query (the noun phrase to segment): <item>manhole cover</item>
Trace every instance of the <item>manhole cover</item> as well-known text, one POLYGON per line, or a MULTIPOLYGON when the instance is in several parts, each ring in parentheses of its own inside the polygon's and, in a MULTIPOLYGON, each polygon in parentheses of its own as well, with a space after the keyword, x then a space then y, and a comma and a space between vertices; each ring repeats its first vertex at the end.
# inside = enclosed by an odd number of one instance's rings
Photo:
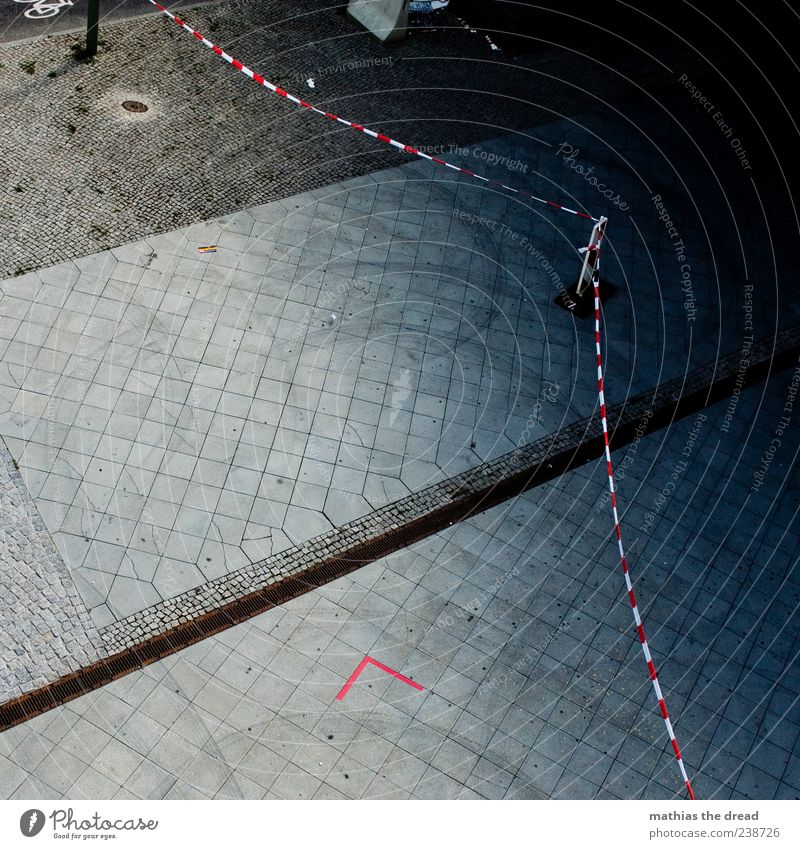
POLYGON ((133 100, 126 100, 122 102, 122 106, 126 111, 134 113, 143 113, 148 111, 147 105, 139 101, 133 100))

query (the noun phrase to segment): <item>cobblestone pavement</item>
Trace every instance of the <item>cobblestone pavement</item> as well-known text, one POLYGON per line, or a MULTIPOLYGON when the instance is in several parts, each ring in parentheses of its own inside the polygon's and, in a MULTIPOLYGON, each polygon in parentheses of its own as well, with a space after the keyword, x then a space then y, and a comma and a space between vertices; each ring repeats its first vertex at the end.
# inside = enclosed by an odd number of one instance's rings
POLYGON ((104 654, 102 642, 73 583, 70 572, 57 552, 10 455, 0 439, 0 597, 3 601, 0 611, 0 631, 2 638, 0 657, 0 703, 89 664, 104 654))
MULTIPOLYGON (((298 543, 444 478, 512 450, 537 428, 553 430, 591 412, 596 404, 591 330, 552 305, 552 298, 578 266, 575 247, 589 240, 584 221, 556 221, 463 182, 431 178, 421 162, 398 167, 5 281, 0 309, 4 347, 0 384, 5 402, 0 428, 97 624, 101 626, 298 543), (520 237, 518 248, 502 231, 479 222, 501 223, 520 237), (214 254, 198 254, 203 244, 219 245, 214 254)), ((739 327, 727 325, 695 344, 681 289, 657 303, 641 288, 634 294, 637 332, 661 337, 660 323, 667 320, 684 334, 670 343, 672 357, 609 332, 610 392, 625 393, 680 374, 701 351, 733 346, 739 327)), ((617 279, 638 261, 625 231, 611 236, 607 277, 617 279)), ((693 284, 699 297, 713 286, 711 269, 697 256, 693 284)), ((536 156, 535 147, 498 140, 492 144, 498 155, 536 156)), ((651 211, 647 250, 657 253, 665 238, 651 211)), ((697 310, 706 331, 714 326, 716 307, 708 297, 697 310)), ((769 303, 755 304, 754 327, 769 327, 769 303)))
MULTIPOLYGON (((87 24, 87 10, 85 0, 78 0, 71 5, 63 5, 56 14, 45 17, 25 15, 27 8, 14 0, 0 0, 0 42, 7 42, 30 38, 42 38, 57 33, 74 32, 76 38, 83 38, 87 24)), ((141 0, 116 0, 113 4, 105 3, 100 11, 100 37, 104 38, 106 26, 112 21, 124 18, 152 14, 152 5, 141 0)), ((161 4, 172 10, 211 4, 182 0, 175 2, 166 2, 161 4)))
MULTIPOLYGON (((295 108, 254 85, 159 15, 104 26, 102 48, 94 64, 76 62, 71 51, 76 37, 58 34, 44 40, 0 46, 0 100, 3 104, 0 180, 11 188, 0 212, 0 278, 86 255, 154 233, 163 232, 402 162, 405 156, 295 108), (146 114, 133 115, 120 108, 125 99, 143 100, 150 108, 146 114)), ((323 0, 306 3, 301 15, 289 0, 249 0, 193 9, 190 18, 200 30, 288 89, 306 94, 367 126, 375 126, 411 143, 453 146, 493 137, 512 128, 526 128, 585 108, 595 99, 571 82, 583 71, 575 61, 559 69, 553 56, 507 59, 503 70, 476 85, 475 62, 487 59, 488 45, 457 26, 434 34, 418 33, 389 51, 323 0), (469 91, 471 109, 466 111, 459 91, 469 91), (567 81, 558 84, 548 73, 555 71, 567 81), (308 77, 317 81, 313 92, 306 85, 308 77)), ((622 62, 619 74, 592 65, 593 79, 611 95, 636 88, 624 82, 625 71, 638 78, 637 62, 622 62)))
MULTIPOLYGON (((596 405, 592 329, 552 305, 554 294, 577 273, 576 247, 589 240, 584 221, 533 208, 414 162, 0 282, 0 429, 97 626, 102 627, 305 541, 590 414, 596 405), (217 253, 198 254, 198 245, 218 244, 217 253)), ((620 401, 726 351, 744 350, 746 330, 766 339, 773 330, 776 295, 756 244, 748 247, 757 299, 742 286, 715 292, 718 275, 737 273, 719 241, 716 256, 701 247, 701 223, 692 224, 691 200, 669 195, 669 207, 690 247, 691 277, 684 286, 663 215, 631 175, 631 163, 648 159, 647 143, 591 115, 582 131, 556 123, 523 140, 507 137, 483 143, 500 160, 534 163, 537 171, 563 169, 561 192, 592 208, 597 192, 555 154, 566 133, 627 197, 636 224, 612 217, 603 277, 625 290, 606 305, 608 399, 620 401), (588 141, 602 131, 627 152, 625 168, 589 151, 588 141)), ((649 164, 651 187, 667 189, 670 165, 649 164)), ((782 321, 792 319, 792 302, 782 305, 782 321)))
MULTIPOLYGON (((671 798, 682 791, 681 782, 632 627, 609 525, 602 462, 575 472, 406 549, 0 735, 0 794, 15 798, 671 798), (422 693, 370 666, 341 701, 335 697, 366 653, 423 685, 422 693)), ((736 476, 737 463, 758 470, 758 445, 768 445, 792 385, 791 371, 740 395, 742 417, 725 433, 726 402, 637 443, 614 455, 622 474, 621 495, 637 593, 681 748, 700 799, 797 797, 800 790, 797 653, 798 595, 797 446, 783 445, 756 491, 736 476), (690 445, 695 454, 685 473, 673 480, 675 461, 690 445)))
MULTIPOLYGON (((573 279, 586 233, 580 222, 441 174, 271 98, 162 21, 148 19, 108 27, 105 52, 94 66, 74 62, 67 37, 1 49, 3 113, 0 176, 13 188, 0 217, 0 322, 0 431, 93 619, 101 627, 312 536, 591 413, 596 401, 592 328, 552 306, 554 292, 573 279), (124 114, 117 105, 130 96, 149 103, 145 115, 124 114)), ((330 794, 669 795, 676 791, 674 765, 652 747, 664 734, 652 710, 637 724, 646 684, 623 614, 618 574, 587 635, 578 626, 576 570, 585 563, 593 606, 614 565, 599 545, 609 530, 602 471, 593 468, 495 511, 485 520, 555 504, 530 580, 480 617, 454 617, 455 632, 414 656, 446 602, 490 581, 529 557, 511 544, 525 521, 507 519, 487 529, 483 519, 436 538, 4 735, 0 793, 34 796, 330 794), (354 728, 329 696, 364 654, 386 648, 385 662, 418 670, 431 705, 400 730, 411 710, 376 702, 377 678, 354 728), (506 614, 519 598, 534 630, 548 626, 554 635, 533 642, 538 664, 512 640, 506 614), (354 732, 341 753, 307 747, 322 714, 354 732), (372 588, 397 563, 396 596, 372 588), (587 685, 597 709, 572 724, 587 685), (454 553, 455 569, 438 569, 437 545, 454 553), (343 775, 353 762, 366 784, 355 789, 343 775), (573 648, 597 674, 570 665, 573 648), (559 619, 539 585, 546 575, 559 619), (442 682, 438 665, 445 655, 453 669, 442 682), (576 616, 565 633, 559 605, 576 616)), ((799 320, 791 234, 758 214, 781 202, 779 190, 746 171, 717 124, 691 121, 692 136, 668 109, 693 101, 676 79, 692 62, 675 52, 675 74, 655 103, 611 69, 535 56, 476 82, 475 60, 486 59, 486 42, 457 31, 415 38, 388 54, 338 16, 310 15, 281 27, 286 4, 267 2, 200 10, 192 20, 248 63, 297 91, 313 76, 319 102, 410 142, 441 141, 447 157, 612 218, 602 278, 618 290, 605 304, 609 402, 616 402, 725 352, 740 351, 745 370, 751 341, 799 320), (635 127, 614 111, 623 100, 635 127)), ((709 417, 642 438, 618 457, 637 552, 652 639, 704 795, 763 797, 797 794, 796 577, 795 446, 780 423, 792 388, 783 377, 732 398, 709 417)), ((47 605, 41 633, 89 634, 57 597, 47 605)), ((45 672, 14 666, 12 689, 45 672)))

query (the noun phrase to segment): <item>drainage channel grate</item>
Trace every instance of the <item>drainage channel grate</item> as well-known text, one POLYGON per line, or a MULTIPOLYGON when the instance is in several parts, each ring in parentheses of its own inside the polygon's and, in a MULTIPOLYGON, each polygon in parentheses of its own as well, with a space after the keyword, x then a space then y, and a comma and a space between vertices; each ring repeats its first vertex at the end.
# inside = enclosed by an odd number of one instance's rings
MULTIPOLYGON (((451 498, 410 521, 397 520, 389 529, 256 591, 190 619, 41 688, 0 705, 0 731, 8 729, 182 649, 288 601, 530 489, 602 456, 604 443, 597 434, 598 420, 590 417, 571 429, 572 437, 566 442, 552 441, 542 460, 475 491, 462 488, 451 498)), ((632 441, 645 411, 650 413, 649 432, 696 412, 797 363, 800 352, 800 326, 783 332, 770 342, 752 346, 747 370, 741 371, 741 354, 732 354, 609 409, 609 418, 613 423, 611 443, 615 450, 632 441)))

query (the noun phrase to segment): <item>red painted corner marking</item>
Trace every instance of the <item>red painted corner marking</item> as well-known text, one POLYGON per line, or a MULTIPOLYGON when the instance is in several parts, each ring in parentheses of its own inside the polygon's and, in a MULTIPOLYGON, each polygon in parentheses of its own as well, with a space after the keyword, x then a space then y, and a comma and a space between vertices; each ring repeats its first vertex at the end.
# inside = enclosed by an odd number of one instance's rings
POLYGON ((424 689, 421 685, 389 667, 377 660, 366 655, 340 691, 336 698, 340 702, 366 667, 370 663, 387 673, 420 691, 424 689))

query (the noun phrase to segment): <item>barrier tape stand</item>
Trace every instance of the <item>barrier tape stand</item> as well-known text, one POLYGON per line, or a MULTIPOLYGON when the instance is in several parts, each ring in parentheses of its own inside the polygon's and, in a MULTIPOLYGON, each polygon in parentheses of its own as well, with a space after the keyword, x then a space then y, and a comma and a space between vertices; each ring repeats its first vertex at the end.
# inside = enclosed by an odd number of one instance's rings
POLYGON ((690 798, 695 798, 691 782, 687 774, 670 719, 646 638, 631 581, 629 569, 622 542, 610 449, 604 396, 600 333, 600 295, 599 284, 600 252, 605 233, 606 217, 596 218, 588 214, 539 197, 530 193, 427 154, 422 151, 315 106, 277 86, 230 55, 206 38, 181 18, 154 0, 147 0, 158 10, 239 71, 261 86, 300 107, 309 110, 409 154, 519 195, 547 206, 595 222, 589 246, 581 251, 586 254, 578 285, 585 284, 586 277, 590 275, 594 293, 595 337, 597 360, 598 391, 613 516, 621 563, 637 632, 657 699, 680 770, 690 798))

